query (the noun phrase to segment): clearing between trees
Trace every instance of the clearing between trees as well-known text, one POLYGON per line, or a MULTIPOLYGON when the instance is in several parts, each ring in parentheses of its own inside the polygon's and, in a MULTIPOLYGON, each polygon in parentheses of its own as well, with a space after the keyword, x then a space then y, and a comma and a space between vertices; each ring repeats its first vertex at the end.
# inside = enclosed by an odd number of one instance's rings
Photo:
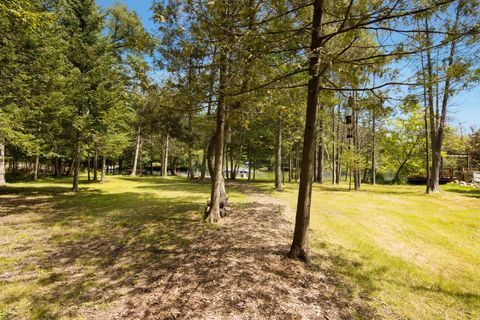
POLYGON ((477 190, 452 186, 437 197, 425 200, 420 187, 377 186, 355 193, 345 193, 347 187, 314 187, 312 209, 312 265, 285 258, 291 243, 292 210, 297 188, 294 184, 287 184, 284 192, 269 194, 272 184, 247 185, 240 182, 228 185, 233 211, 219 226, 202 223, 202 214, 209 191, 209 183, 193 183, 181 178, 111 177, 105 185, 91 184, 76 195, 70 192, 68 179, 45 179, 38 182, 11 184, 0 192, 0 319, 324 319, 414 319, 418 314, 423 319, 437 319, 441 313, 450 319, 471 319, 477 317, 480 303, 478 288, 478 265, 479 195, 477 190), (408 210, 418 201, 426 201, 417 211, 408 210), (442 243, 443 250, 434 244, 442 243), (401 220, 401 209, 406 212, 401 220), (458 243, 465 244, 459 251, 458 243))
POLYGON ((1 247, 0 312, 2 319, 76 319, 80 318, 95 319, 258 319, 265 318, 288 319, 348 319, 359 313, 364 314, 369 311, 347 298, 343 289, 347 287, 321 269, 286 258, 292 226, 282 215, 282 208, 279 202, 259 193, 254 193, 252 187, 236 184, 230 186, 235 211, 218 226, 202 224, 202 210, 208 197, 209 184, 188 182, 180 177, 172 179, 112 177, 107 184, 87 188, 77 195, 69 192, 67 180, 43 180, 37 183, 19 183, 2 190, 0 210, 1 247))

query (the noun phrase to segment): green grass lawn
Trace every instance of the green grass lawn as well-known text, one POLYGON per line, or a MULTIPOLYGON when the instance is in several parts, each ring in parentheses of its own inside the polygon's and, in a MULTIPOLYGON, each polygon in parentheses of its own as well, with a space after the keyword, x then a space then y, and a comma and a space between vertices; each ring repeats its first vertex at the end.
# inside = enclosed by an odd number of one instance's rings
MULTIPOLYGON (((209 195, 209 183, 191 183, 182 178, 153 178, 110 177, 105 185, 82 182, 80 194, 70 193, 71 179, 45 179, 40 181, 11 184, 0 190, 0 319, 80 319, 91 310, 102 310, 143 283, 151 282, 163 272, 167 274, 179 252, 205 231, 206 225, 202 223, 202 212, 209 195)), ((362 186, 362 191, 348 191, 346 184, 338 187, 314 185, 311 220, 311 243, 315 253, 313 260, 323 271, 342 281, 337 284, 351 297, 369 305, 381 319, 480 319, 480 190, 452 185, 445 186, 440 194, 424 196, 422 186, 362 186)), ((287 205, 287 216, 294 218, 298 184, 289 184, 282 193, 272 192, 272 183, 256 183, 264 191, 282 199, 287 205)), ((230 198, 235 204, 248 201, 241 187, 228 189, 230 198)))
MULTIPOLYGON (((314 185, 311 215, 311 245, 316 252, 315 263, 341 277, 348 285, 352 298, 362 299, 376 311, 381 319, 480 319, 480 190, 452 185, 443 186, 441 194, 425 195, 423 186, 377 186, 363 185, 361 191, 348 191, 348 186, 333 187, 329 185, 322 186, 314 185)), ((288 205, 287 216, 294 218, 298 184, 289 184, 284 192, 274 195, 286 201, 288 205)))
MULTIPOLYGON (((109 177, 105 185, 81 182, 81 191, 77 194, 70 193, 71 179, 47 179, 36 182, 10 184, 5 188, 0 188, 0 319, 47 319, 58 318, 79 319, 90 310, 103 308, 130 292, 135 284, 152 281, 152 277, 163 269, 167 273, 179 250, 187 245, 204 231, 206 226, 202 221, 202 213, 209 195, 209 183, 190 183, 184 178, 151 178, 109 177)), ((230 189, 229 198, 236 203, 246 200, 245 196, 230 189)))

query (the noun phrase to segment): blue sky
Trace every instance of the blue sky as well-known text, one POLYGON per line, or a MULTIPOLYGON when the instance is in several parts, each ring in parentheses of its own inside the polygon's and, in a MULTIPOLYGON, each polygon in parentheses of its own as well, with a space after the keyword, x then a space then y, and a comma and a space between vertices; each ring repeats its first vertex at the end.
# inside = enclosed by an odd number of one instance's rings
POLYGON ((152 0, 124 0, 120 1, 112 0, 96 0, 98 5, 103 8, 107 7, 117 2, 126 4, 128 8, 137 12, 138 16, 142 19, 144 26, 150 31, 154 30, 154 25, 151 19, 152 15, 150 8, 152 4, 152 0))
MULTIPOLYGON (((478 86, 467 92, 463 92, 452 98, 450 105, 450 122, 455 125, 461 124, 464 128, 464 132, 469 132, 470 126, 480 127, 480 86, 478 86)), ((113 0, 96 0, 99 6, 104 8, 116 2, 123 2, 132 10, 136 11, 141 18, 146 29, 150 31, 154 31, 155 27, 151 19, 152 13, 150 9, 152 2, 151 0, 125 0, 121 1, 113 0)), ((161 74, 163 73, 158 71, 153 74, 161 74)))

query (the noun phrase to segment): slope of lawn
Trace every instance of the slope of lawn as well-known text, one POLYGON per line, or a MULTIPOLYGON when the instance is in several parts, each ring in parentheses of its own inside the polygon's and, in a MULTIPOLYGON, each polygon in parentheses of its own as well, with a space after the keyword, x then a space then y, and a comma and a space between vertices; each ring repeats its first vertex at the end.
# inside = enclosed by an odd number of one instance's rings
MULTIPOLYGON (((202 223, 202 212, 209 195, 209 184, 187 182, 185 178, 147 178, 109 177, 105 185, 82 182, 80 194, 70 193, 71 179, 47 179, 36 182, 10 184, 4 188, 0 188, 0 319, 27 319, 80 318, 87 317, 89 311, 103 308, 130 292, 136 283, 153 281, 153 275, 164 269, 166 274, 177 252, 201 234, 207 225, 202 223)), ((230 189, 230 198, 237 203, 247 198, 230 189)))
MULTIPOLYGON (((351 297, 364 300, 377 311, 380 319, 480 319, 480 190, 452 185, 444 186, 441 194, 425 195, 423 186, 377 186, 363 185, 361 191, 348 191, 346 184, 338 187, 315 185, 312 198, 311 225, 311 244, 316 253, 314 263, 340 276, 350 287, 351 297)), ((298 185, 290 183, 282 193, 272 193, 287 204, 287 216, 294 219, 298 185)))

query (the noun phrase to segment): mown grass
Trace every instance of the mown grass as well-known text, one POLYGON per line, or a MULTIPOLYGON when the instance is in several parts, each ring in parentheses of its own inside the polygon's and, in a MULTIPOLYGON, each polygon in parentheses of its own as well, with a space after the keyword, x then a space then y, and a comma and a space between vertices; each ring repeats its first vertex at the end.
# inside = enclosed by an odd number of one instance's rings
MULTIPOLYGON (((46 179, 35 182, 16 183, 0 189, 0 319, 81 319, 91 310, 101 309, 131 293, 138 284, 153 282, 162 269, 166 274, 181 250, 202 233, 206 226, 202 221, 202 213, 209 195, 209 183, 191 183, 183 178, 153 178, 109 177, 106 184, 81 182, 81 191, 77 194, 70 193, 71 179, 46 179)), ((229 197, 237 203, 247 199, 240 192, 230 189, 229 197)))
MULTIPOLYGON (((380 319, 480 319, 480 190, 452 185, 444 186, 441 194, 425 195, 422 186, 378 186, 363 185, 361 191, 348 191, 347 184, 336 187, 316 184, 313 189, 311 216, 311 244, 315 252, 314 263, 342 278, 347 283, 352 299, 361 299, 376 311, 380 319)), ((269 192, 288 203, 288 216, 294 219, 298 185, 289 183, 282 193, 269 192)), ((270 185, 263 185, 264 190, 271 190, 270 185)))

